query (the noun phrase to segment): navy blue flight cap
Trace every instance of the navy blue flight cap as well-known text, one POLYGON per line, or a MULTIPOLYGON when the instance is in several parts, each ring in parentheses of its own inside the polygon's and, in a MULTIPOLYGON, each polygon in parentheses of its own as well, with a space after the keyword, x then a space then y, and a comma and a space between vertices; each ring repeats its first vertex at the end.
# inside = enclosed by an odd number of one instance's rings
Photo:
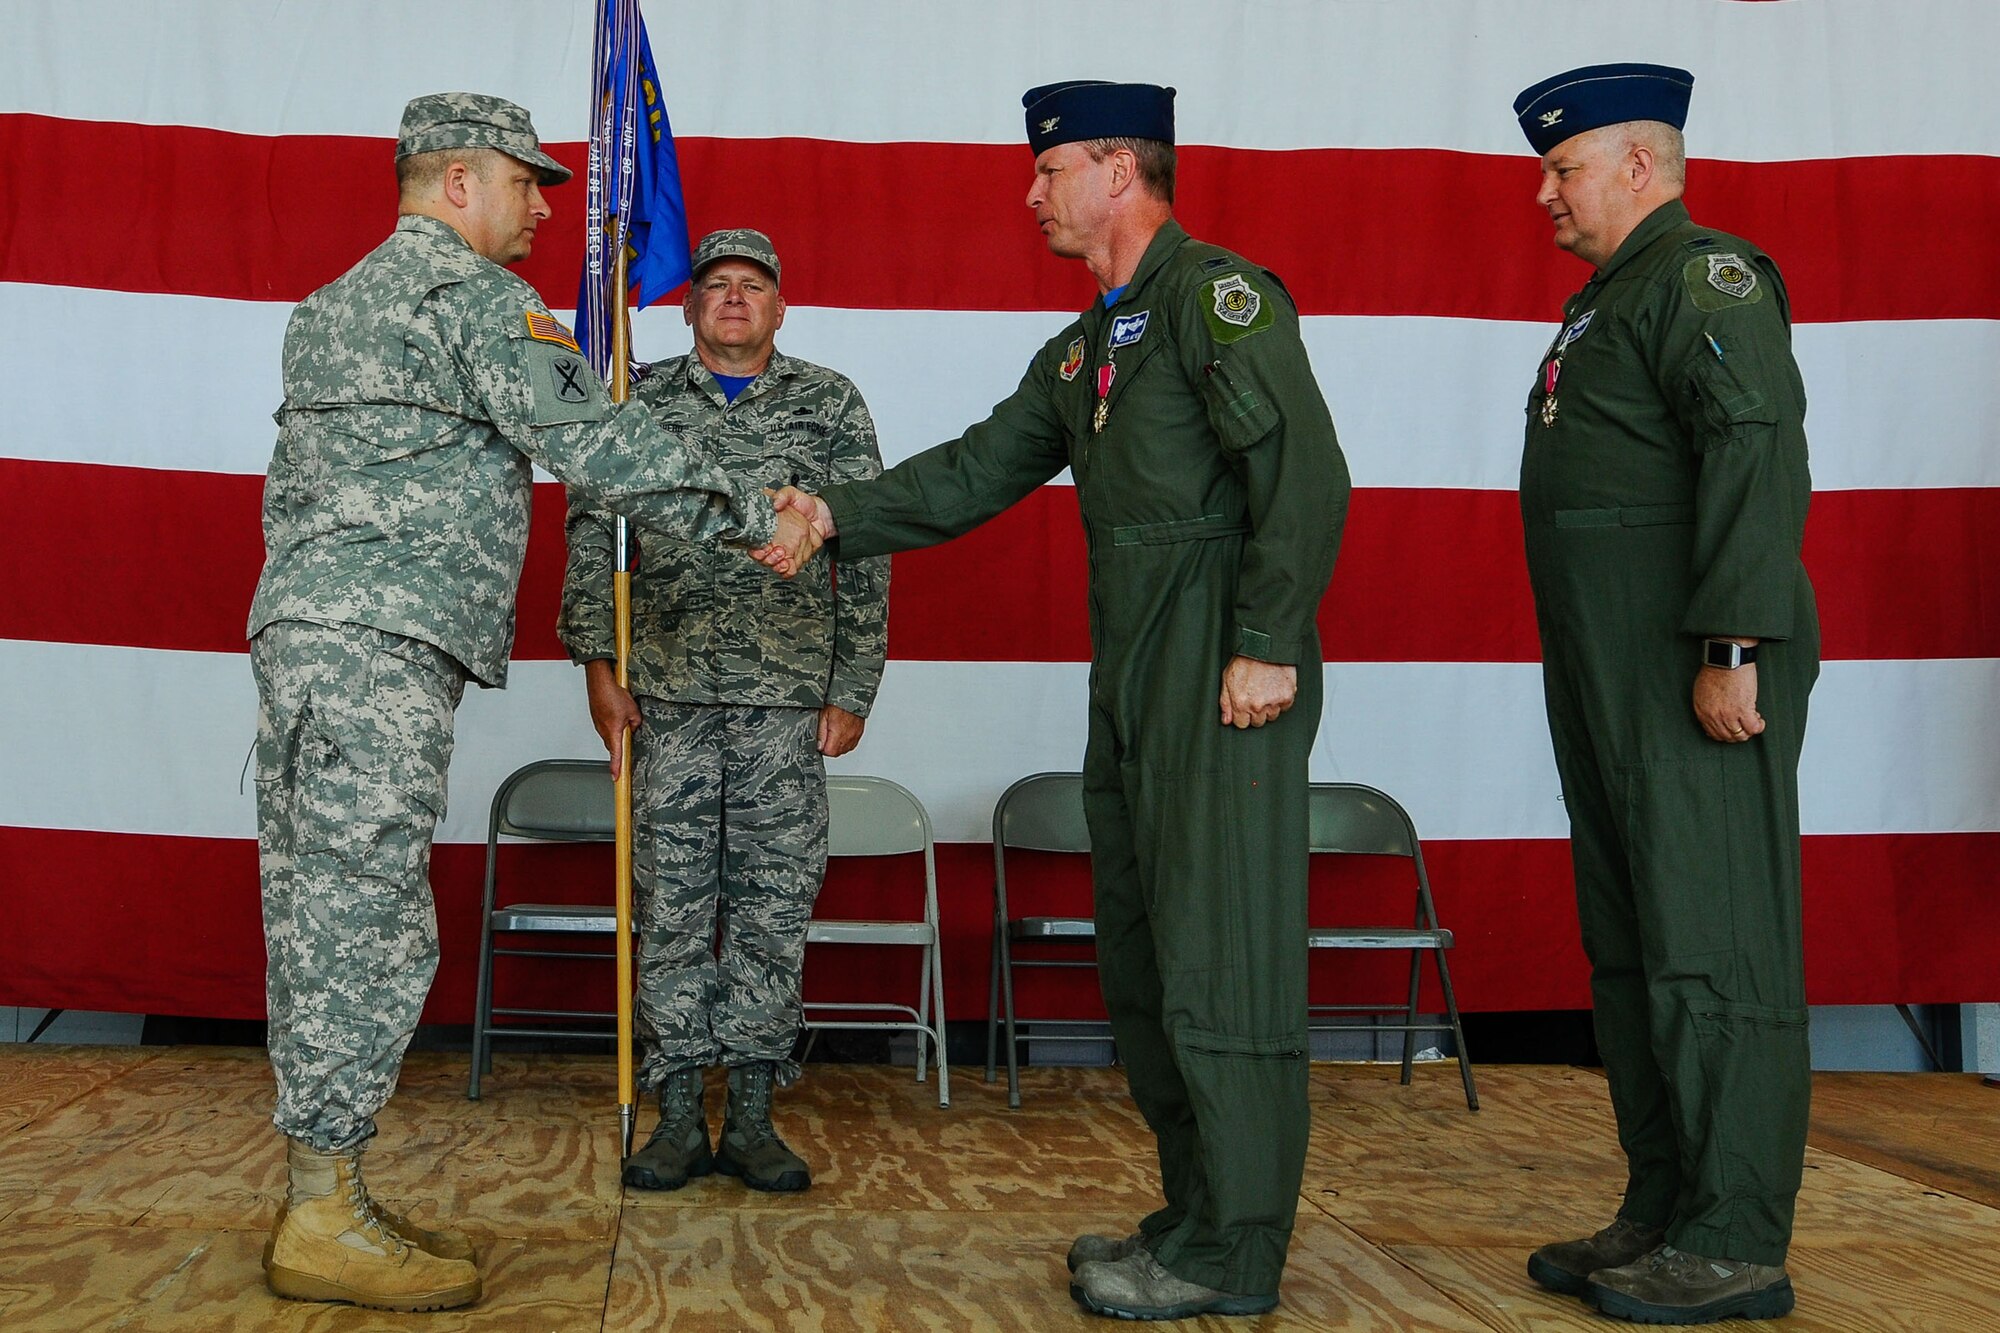
POLYGON ((1582 67, 1551 77, 1521 92, 1512 106, 1530 145, 1542 155, 1572 136, 1604 126, 1642 120, 1665 122, 1678 130, 1685 125, 1694 76, 1684 69, 1643 63, 1617 63, 1582 67))
POLYGON ((1028 142, 1037 156, 1051 147, 1066 143, 1108 138, 1135 138, 1174 142, 1173 101, 1176 89, 1148 84, 1082 80, 1056 83, 1033 88, 1023 95, 1028 142))

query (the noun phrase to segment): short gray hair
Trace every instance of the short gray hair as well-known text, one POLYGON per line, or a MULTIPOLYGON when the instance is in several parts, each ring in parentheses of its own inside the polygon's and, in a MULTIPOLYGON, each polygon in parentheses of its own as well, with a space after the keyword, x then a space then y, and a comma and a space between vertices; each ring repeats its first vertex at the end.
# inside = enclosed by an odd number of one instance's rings
POLYGON ((1090 155, 1094 162, 1101 162, 1113 152, 1122 149, 1132 152, 1136 160, 1139 178, 1152 195, 1171 205, 1174 201, 1176 164, 1175 146, 1162 140, 1130 137, 1109 137, 1082 141, 1081 145, 1090 155))
POLYGON ((1686 163, 1684 138, 1681 130, 1663 121, 1641 120, 1627 123, 1619 127, 1624 133, 1626 146, 1644 146, 1652 152, 1656 171, 1666 184, 1677 188, 1684 187, 1686 163))

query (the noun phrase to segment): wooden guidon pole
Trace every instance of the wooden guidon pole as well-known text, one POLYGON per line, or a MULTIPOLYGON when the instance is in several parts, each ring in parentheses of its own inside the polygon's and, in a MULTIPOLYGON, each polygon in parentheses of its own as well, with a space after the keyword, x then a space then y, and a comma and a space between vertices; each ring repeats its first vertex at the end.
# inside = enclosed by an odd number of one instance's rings
MULTIPOLYGON (((632 878, 633 855, 633 728, 624 730, 619 768, 615 783, 615 931, 618 1093, 620 1107, 621 1159, 631 1156, 634 1139, 636 1100, 633 1043, 632 878)), ((630 393, 627 255, 614 218, 608 228, 614 251, 612 289, 616 302, 611 321, 610 390, 614 402, 627 402, 630 393)), ((629 664, 631 652, 631 538, 628 520, 620 514, 615 525, 613 585, 617 682, 621 690, 629 690, 629 664)))

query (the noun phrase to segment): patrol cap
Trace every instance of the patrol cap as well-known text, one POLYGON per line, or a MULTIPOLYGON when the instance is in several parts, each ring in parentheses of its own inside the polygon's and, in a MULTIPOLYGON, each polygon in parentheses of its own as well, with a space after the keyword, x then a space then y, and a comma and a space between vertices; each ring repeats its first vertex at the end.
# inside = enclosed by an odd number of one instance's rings
POLYGON ((491 95, 459 92, 420 96, 407 103, 402 117, 396 154, 397 161, 416 154, 456 148, 486 148, 500 151, 540 171, 540 185, 562 184, 572 178, 573 172, 542 151, 527 110, 509 101, 491 95))
POLYGON ((1537 154, 1544 154, 1572 136, 1608 125, 1640 120, 1659 121, 1680 129, 1686 121, 1694 76, 1685 69, 1644 63, 1616 63, 1581 67, 1554 76, 1525 89, 1512 106, 1526 137, 1537 154))
POLYGON ((1139 138, 1174 143, 1174 88, 1140 83, 1116 83, 1098 80, 1080 80, 1041 85, 1023 94, 1027 137, 1036 156, 1059 144, 1108 138, 1139 138))
POLYGON ((698 278, 709 265, 726 258, 741 258, 759 265, 769 272, 774 282, 781 282, 781 267, 773 244, 763 232, 747 228, 716 230, 704 236, 694 249, 691 262, 691 277, 698 278))

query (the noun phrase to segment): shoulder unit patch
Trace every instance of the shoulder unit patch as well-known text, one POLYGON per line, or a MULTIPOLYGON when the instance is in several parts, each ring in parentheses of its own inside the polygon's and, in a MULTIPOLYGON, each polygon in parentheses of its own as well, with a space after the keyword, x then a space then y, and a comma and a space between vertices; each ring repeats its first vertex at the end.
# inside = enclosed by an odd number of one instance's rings
POLYGON ((1243 273, 1232 273, 1212 280, 1208 287, 1208 302, 1204 311, 1211 335, 1218 344, 1228 344, 1270 327, 1275 317, 1265 299, 1243 273))
POLYGON ((525 314, 529 337, 556 345, 575 353, 580 353, 580 347, 568 328, 552 316, 542 312, 530 309, 525 314))
POLYGON ((1737 252, 1721 252, 1694 256, 1684 265, 1683 277, 1696 309, 1711 311, 1762 301, 1763 285, 1754 267, 1737 252))
POLYGON ((1215 280, 1212 286, 1213 310, 1216 317, 1226 323, 1246 328, 1254 321, 1261 307, 1262 299, 1241 274, 1234 274, 1215 280))
POLYGON ((1758 279, 1755 273, 1736 253, 1719 253, 1706 256, 1707 271, 1706 276, 1708 284, 1729 295, 1740 298, 1746 297, 1756 288, 1758 279))
POLYGON ((1071 341, 1067 348, 1065 358, 1059 369, 1060 378, 1066 382, 1074 381, 1084 361, 1086 344, 1083 336, 1079 335, 1071 341))

